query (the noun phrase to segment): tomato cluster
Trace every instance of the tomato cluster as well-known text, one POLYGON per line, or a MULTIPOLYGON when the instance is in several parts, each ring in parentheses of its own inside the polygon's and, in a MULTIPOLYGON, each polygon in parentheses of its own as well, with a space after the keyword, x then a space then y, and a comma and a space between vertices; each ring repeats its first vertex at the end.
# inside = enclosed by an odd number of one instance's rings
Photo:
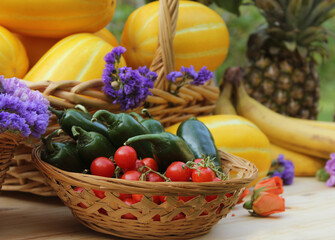
MULTIPOLYGON (((180 182, 213 182, 222 181, 223 177, 222 173, 218 174, 215 168, 213 168, 208 159, 195 159, 194 161, 186 163, 177 161, 170 164, 164 174, 158 172, 158 163, 152 158, 145 158, 141 160, 138 159, 136 151, 131 146, 121 146, 115 153, 113 160, 105 157, 97 157, 92 163, 90 167, 91 174, 99 176, 120 178, 125 180, 138 181, 163 182, 165 181, 180 182)), ((119 193, 118 198, 128 205, 136 204, 141 201, 144 195, 140 194, 133 194, 119 193)), ((150 200, 158 205, 166 202, 166 196, 152 196, 150 200)), ((93 190, 95 196, 101 199, 105 198, 105 192, 100 190, 93 190)), ((197 196, 179 196, 178 201, 188 202, 197 196)), ((137 219, 137 217, 130 213, 122 215, 122 219, 137 219)), ((185 218, 185 214, 181 212, 171 220, 177 220, 185 218)), ((210 196, 206 196, 205 198, 207 202, 217 199, 218 195, 214 195, 210 196)), ((104 208, 99 209, 99 213, 107 215, 107 211, 104 208)), ((80 187, 77 187, 73 190, 80 193, 84 190, 80 187)), ((154 221, 160 221, 160 215, 153 216, 154 221)), ((87 208, 84 203, 79 203, 78 206, 83 208, 87 208)), ((223 206, 222 205, 215 211, 219 214, 223 206)), ((207 209, 200 215, 208 215, 207 209)), ((228 197, 232 196, 232 193, 225 196, 228 197)))

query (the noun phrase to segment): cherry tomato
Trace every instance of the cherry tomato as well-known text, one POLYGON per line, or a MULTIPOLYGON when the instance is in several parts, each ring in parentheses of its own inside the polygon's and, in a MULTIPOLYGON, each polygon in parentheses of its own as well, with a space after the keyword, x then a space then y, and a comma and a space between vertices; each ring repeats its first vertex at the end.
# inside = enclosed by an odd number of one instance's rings
POLYGON ((139 171, 140 168, 144 166, 144 164, 141 160, 137 159, 135 163, 135 167, 132 169, 129 170, 134 170, 139 171))
POLYGON ((171 181, 183 181, 188 182, 191 176, 191 169, 187 168, 184 162, 180 162, 178 161, 170 164, 166 171, 165 176, 171 179, 171 181))
POLYGON ((95 196, 101 199, 105 198, 106 196, 105 195, 105 191, 93 189, 91 190, 94 192, 95 196))
POLYGON ((172 217, 172 221, 177 220, 184 219, 185 218, 185 214, 181 212, 182 213, 178 213, 173 219, 172 217))
MULTIPOLYGON (((142 161, 143 164, 148 167, 155 171, 158 171, 158 166, 156 161, 152 158, 144 158, 142 161)), ((148 169, 145 169, 144 172, 148 171, 148 169)))
POLYGON ((162 177, 155 173, 151 172, 147 175, 147 181, 154 182, 164 182, 164 179, 162 177))
POLYGON ((198 167, 197 170, 193 171, 192 174, 192 178, 193 182, 211 182, 216 177, 214 172, 208 167, 198 167))
MULTIPOLYGON (((143 196, 142 194, 132 194, 132 197, 134 201, 134 203, 140 202, 142 200, 143 196)), ((157 204, 160 204, 160 197, 158 196, 152 196, 153 202, 157 204)))
POLYGON ((115 166, 113 162, 109 159, 105 157, 99 157, 95 159, 94 159, 90 167, 91 173, 94 175, 108 177, 112 177, 114 174, 115 170, 115 166))
POLYGON ((119 192, 119 197, 118 198, 122 200, 122 201, 128 198, 131 198, 132 196, 132 194, 120 193, 119 192))
POLYGON ((141 175, 138 171, 134 170, 128 170, 130 171, 126 171, 122 176, 121 179, 129 180, 138 181, 141 175))
MULTIPOLYGON (((208 203, 209 202, 217 198, 217 195, 208 195, 210 196, 206 196, 205 199, 208 203)), ((213 180, 213 182, 221 182, 221 179, 219 177, 215 177, 213 180)))
POLYGON ((143 195, 141 194, 132 194, 132 198, 135 204, 136 203, 137 203, 141 201, 143 197, 143 195))
POLYGON ((178 201, 182 201, 181 200, 184 202, 190 201, 192 199, 196 197, 194 196, 179 196, 178 199, 178 201))
POLYGON ((104 215, 108 215, 106 210, 103 208, 102 208, 98 209, 98 211, 99 213, 104 215))
MULTIPOLYGON (((137 220, 137 217, 130 213, 127 213, 123 215, 122 214, 121 218, 126 219, 137 220)), ((123 200, 124 203, 130 206, 131 205, 135 203, 133 199, 131 198, 127 198, 123 200)))
POLYGON ((126 170, 134 169, 136 164, 137 156, 135 149, 129 146, 120 146, 122 147, 118 148, 114 155, 114 159, 116 164, 122 169, 128 169, 126 170))
POLYGON ((155 221, 160 221, 160 215, 156 214, 152 219, 155 221))
POLYGON ((159 196, 160 202, 163 203, 166 201, 166 196, 159 196))
MULTIPOLYGON (((82 193, 83 192, 83 188, 81 187, 76 187, 73 189, 75 192, 82 193)), ((88 207, 81 202, 76 205, 85 209, 88 207)))

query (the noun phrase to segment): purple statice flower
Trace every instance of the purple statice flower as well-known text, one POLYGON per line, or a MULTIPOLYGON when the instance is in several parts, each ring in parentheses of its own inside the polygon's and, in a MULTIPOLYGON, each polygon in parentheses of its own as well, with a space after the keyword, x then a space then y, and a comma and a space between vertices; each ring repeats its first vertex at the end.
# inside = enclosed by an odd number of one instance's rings
POLYGON ((207 70, 207 69, 204 65, 198 73, 197 79, 196 77, 192 82, 189 83, 192 85, 202 85, 206 82, 213 78, 213 73, 211 71, 207 70))
POLYGON ((0 133, 6 131, 10 131, 16 133, 21 133, 24 137, 28 137, 30 135, 31 131, 28 124, 24 121, 26 120, 22 118, 18 115, 19 114, 2 111, 0 113, 0 133))
POLYGON ((170 73, 166 76, 167 81, 168 80, 174 82, 176 82, 176 79, 179 78, 183 77, 185 75, 181 72, 177 71, 174 71, 170 73))
POLYGON ((277 162, 278 166, 273 172, 271 176, 273 177, 276 176, 280 177, 283 181, 283 184, 286 185, 290 185, 294 182, 293 181, 295 174, 294 169, 294 165, 292 161, 288 160, 285 159, 283 154, 280 154, 277 159, 277 162))
POLYGON ((202 85, 206 82, 213 78, 213 73, 206 68, 204 65, 199 72, 196 72, 192 64, 189 68, 182 66, 180 71, 174 71, 170 73, 166 76, 166 79, 169 80, 169 87, 168 91, 176 95, 178 94, 180 88, 187 84, 196 85, 202 85), (173 92, 171 87, 172 83, 175 83, 176 87, 176 88, 173 92), (176 80, 178 78, 182 78, 182 80, 177 83, 176 80))
POLYGON ((113 50, 105 55, 104 59, 107 64, 112 64, 114 65, 115 63, 120 61, 121 55, 127 50, 124 47, 120 46, 113 48, 113 50))
POLYGON ((326 186, 329 187, 335 186, 335 153, 331 153, 333 154, 330 154, 330 159, 326 162, 325 169, 329 174, 330 176, 326 183, 326 186))
POLYGON ((142 102, 146 100, 147 96, 152 94, 149 89, 154 87, 154 82, 157 78, 157 74, 155 72, 151 72, 147 67, 140 67, 137 69, 133 69, 129 67, 123 67, 119 68, 118 65, 120 61, 121 56, 127 49, 120 47, 115 48, 109 53, 104 58, 106 62, 105 67, 103 71, 102 80, 104 84, 103 91, 114 99, 113 103, 120 103, 122 110, 126 110, 135 108, 139 106, 142 102))
POLYGON ((7 93, 11 95, 18 89, 26 90, 29 89, 25 83, 21 81, 17 78, 10 78, 4 79, 6 78, 2 75, 0 75, 0 83, 1 87, 0 89, 0 93, 7 93))
POLYGON ((2 76, 0 76, 0 111, 1 115, 0 122, 0 132, 9 131, 17 133, 20 132, 25 138, 31 134, 34 137, 38 137, 45 132, 49 122, 50 114, 48 110, 49 103, 40 92, 31 90, 24 82, 16 78, 12 78, 6 79, 2 76))
POLYGON ((182 66, 180 72, 182 72, 185 76, 187 78, 192 79, 196 79, 198 77, 198 73, 195 70, 192 64, 189 68, 182 66))

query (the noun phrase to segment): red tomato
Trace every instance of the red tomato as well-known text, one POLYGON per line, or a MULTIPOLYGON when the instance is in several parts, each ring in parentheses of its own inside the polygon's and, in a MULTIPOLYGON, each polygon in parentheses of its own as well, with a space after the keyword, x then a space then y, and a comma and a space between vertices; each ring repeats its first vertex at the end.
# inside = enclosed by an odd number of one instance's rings
MULTIPOLYGON (((208 203, 209 202, 217 198, 217 195, 208 195, 210 196, 206 196, 205 199, 208 203)), ((213 180, 213 182, 221 182, 221 179, 219 177, 215 177, 213 180)))
POLYGON ((105 198, 106 196, 105 195, 105 191, 93 189, 91 190, 94 192, 95 196, 101 199, 105 198))
POLYGON ((137 154, 134 148, 133 148, 129 146, 120 146, 122 147, 118 148, 114 155, 114 159, 116 164, 122 169, 127 169, 127 170, 136 168, 135 167, 137 158, 137 154))
POLYGON ((137 203, 141 201, 143 197, 143 195, 141 194, 132 194, 132 198, 135 204, 136 203, 137 203))
POLYGON ((128 170, 130 171, 126 171, 122 176, 121 179, 129 180, 138 181, 141 175, 138 171, 134 170, 128 170))
POLYGON ((184 162, 180 162, 178 161, 170 164, 166 171, 165 176, 171 179, 171 181, 183 181, 188 182, 191 176, 191 169, 187 168, 184 162))
POLYGON ((119 192, 119 197, 118 198, 122 200, 124 200, 128 198, 131 198, 132 196, 132 194, 120 193, 119 192))
MULTIPOLYGON (((158 165, 156 161, 152 158, 144 158, 142 161, 144 165, 155 171, 158 171, 158 165)), ((145 169, 144 172, 148 171, 148 169, 145 169)))
POLYGON ((108 215, 106 210, 103 208, 102 208, 98 209, 98 211, 99 213, 104 215, 108 215))
MULTIPOLYGON (((130 213, 128 213, 123 215, 122 214, 121 218, 126 219, 137 220, 137 217, 130 213)), ((131 205, 135 203, 133 199, 131 198, 127 198, 123 200, 124 203, 130 206, 131 205)))
MULTIPOLYGON (((76 187, 73 189, 75 192, 82 193, 83 192, 83 188, 81 187, 76 187)), ((84 206, 84 204, 80 202, 81 203, 79 203, 76 205, 85 209, 87 208, 85 204, 84 206)))
POLYGON ((152 219, 155 221, 160 221, 160 215, 156 214, 152 219))
POLYGON ((135 167, 132 169, 130 170, 134 170, 139 171, 140 168, 144 166, 144 164, 141 160, 137 159, 135 163, 135 167))
POLYGON ((198 167, 198 169, 192 172, 192 178, 193 182, 209 182, 213 181, 215 177, 216 177, 214 172, 208 167, 198 167))
POLYGON ((164 182, 164 179, 162 177, 155 173, 151 172, 147 175, 147 181, 154 182, 164 182))
POLYGON ((105 157, 99 157, 95 159, 94 159, 90 167, 91 173, 94 175, 108 177, 112 177, 114 174, 115 170, 115 166, 113 162, 109 159, 105 157))
POLYGON ((182 213, 177 214, 173 219, 172 217, 172 221, 177 220, 184 219, 185 218, 185 214, 181 212, 182 213))
POLYGON ((163 203, 166 201, 166 196, 159 196, 160 202, 163 203))
POLYGON ((194 198, 196 197, 194 196, 179 196, 178 199, 178 201, 182 201, 181 200, 185 202, 189 201, 194 198))

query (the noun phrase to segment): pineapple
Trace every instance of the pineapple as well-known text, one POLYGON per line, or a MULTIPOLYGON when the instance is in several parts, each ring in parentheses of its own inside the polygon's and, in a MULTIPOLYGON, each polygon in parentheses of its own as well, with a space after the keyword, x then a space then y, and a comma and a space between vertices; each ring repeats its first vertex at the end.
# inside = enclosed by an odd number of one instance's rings
POLYGON ((320 88, 320 80, 316 68, 316 54, 319 54, 323 58, 328 56, 327 45, 327 31, 320 25, 334 15, 335 0, 252 0, 267 21, 267 26, 250 35, 248 42, 248 48, 247 52, 248 62, 245 68, 245 77, 244 82, 249 95, 276 112, 289 116, 310 119, 316 119, 318 112, 318 104, 320 88))

